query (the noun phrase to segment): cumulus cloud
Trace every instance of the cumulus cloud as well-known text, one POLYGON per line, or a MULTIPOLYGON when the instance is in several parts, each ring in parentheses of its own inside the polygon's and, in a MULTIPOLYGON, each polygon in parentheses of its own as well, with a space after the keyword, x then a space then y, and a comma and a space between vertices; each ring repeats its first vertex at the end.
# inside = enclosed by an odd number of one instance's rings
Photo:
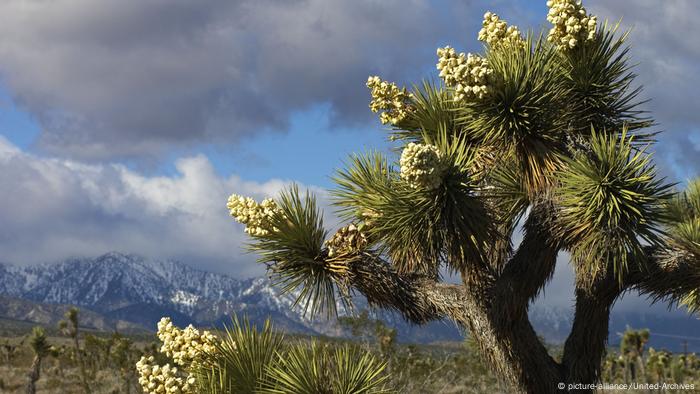
MULTIPOLYGON (((434 68, 434 47, 449 44, 468 51, 481 48, 475 38, 483 11, 492 9, 523 28, 546 26, 544 3, 493 1, 433 2, 425 0, 350 1, 334 0, 245 0, 235 1, 207 0, 195 2, 158 0, 146 2, 64 0, 41 2, 10 0, 0 4, 0 77, 18 105, 33 115, 43 129, 36 145, 46 152, 71 158, 96 160, 148 156, 182 145, 205 143, 234 143, 243 137, 273 130, 285 130, 291 113, 322 103, 329 103, 336 124, 352 124, 370 119, 364 82, 367 75, 376 73, 390 79, 412 81, 434 68)), ((647 106, 667 133, 661 136, 658 151, 665 173, 677 179, 698 175, 700 143, 699 112, 695 107, 700 100, 700 76, 694 69, 700 58, 699 26, 700 2, 686 0, 661 3, 653 0, 587 1, 585 5, 602 19, 623 20, 623 28, 634 27, 630 41, 639 82, 646 86, 644 97, 653 99, 647 106)))
MULTIPOLYGON (((231 193, 253 196, 258 199, 275 195, 290 182, 274 179, 260 183, 245 180, 237 176, 223 177, 217 175, 208 159, 203 156, 184 158, 176 162, 177 174, 173 176, 144 176, 121 165, 88 165, 68 160, 42 158, 21 152, 0 136, 0 219, 0 255, 3 261, 20 265, 56 261, 72 256, 95 256, 112 250, 135 253, 158 258, 175 258, 204 269, 225 272, 244 277, 262 273, 262 268, 253 263, 254 257, 243 250, 245 238, 242 226, 227 215, 226 200, 231 193)), ((323 197, 323 192, 312 187, 315 192, 323 197)))
POLYGON ((599 15, 601 20, 606 18, 614 22, 622 19, 622 31, 632 29, 629 41, 633 63, 639 63, 635 70, 638 75, 637 81, 645 87, 644 97, 652 99, 646 106, 659 124, 658 128, 665 131, 659 138, 658 151, 664 172, 679 180, 700 175, 700 112, 698 108, 700 101, 700 75, 697 71, 697 65, 700 61, 700 41, 694 38, 700 36, 700 25, 696 22, 700 16, 700 2, 692 0, 680 0, 669 2, 660 2, 652 0, 634 0, 604 1, 597 0, 585 2, 590 11, 599 15))
MULTIPOLYGON (((291 113, 318 103, 330 103, 335 118, 345 124, 369 120, 365 82, 368 74, 380 73, 391 78, 420 75, 425 66, 433 62, 433 47, 440 36, 454 27, 426 0, 351 1, 333 0, 150 1, 146 2, 89 0, 41 2, 10 0, 0 4, 0 75, 17 103, 38 119, 43 129, 37 145, 44 151, 73 158, 97 160, 149 155, 180 144, 230 141, 265 130, 284 130, 291 113)), ((478 16, 473 18, 474 27, 480 23, 478 16)))

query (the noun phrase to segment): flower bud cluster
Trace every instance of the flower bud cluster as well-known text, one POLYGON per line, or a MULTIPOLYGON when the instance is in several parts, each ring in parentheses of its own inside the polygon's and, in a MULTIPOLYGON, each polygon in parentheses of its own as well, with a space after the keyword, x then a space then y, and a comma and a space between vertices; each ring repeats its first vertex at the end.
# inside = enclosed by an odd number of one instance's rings
POLYGON ((339 229, 330 240, 325 241, 325 244, 328 249, 328 256, 332 258, 338 255, 360 251, 362 249, 367 245, 367 239, 364 233, 358 227, 353 224, 350 224, 339 229))
POLYGON ((136 364, 136 368, 139 374, 139 383, 145 393, 152 394, 182 394, 195 393, 194 388, 195 379, 193 375, 180 370, 176 367, 172 367, 168 364, 161 366, 154 364, 154 356, 145 357, 144 355, 136 364))
POLYGON ((227 207, 230 211, 230 215, 243 224, 246 225, 245 232, 253 236, 263 236, 269 234, 270 230, 276 230, 270 224, 270 220, 275 214, 279 212, 279 208, 273 199, 265 199, 259 204, 251 198, 233 194, 228 199, 227 207))
POLYGON ((581 1, 571 0, 550 0, 546 2, 549 9, 547 20, 554 25, 551 29, 548 35, 548 41, 554 43, 562 50, 566 50, 574 48, 580 42, 594 39, 596 32, 597 17, 592 15, 587 15, 585 8, 582 5, 581 1))
POLYGON ((169 318, 163 317, 158 323, 158 328, 157 335, 163 344, 160 351, 173 359, 176 364, 183 366, 189 365, 197 359, 204 353, 212 353, 215 349, 215 338, 210 332, 206 331, 201 332, 197 329, 190 325, 183 330, 173 325, 169 318))
POLYGON ((137 362, 136 367, 139 374, 139 382, 145 393, 154 394, 186 394, 195 392, 195 376, 187 370, 198 360, 203 353, 215 351, 215 337, 208 331, 200 332, 191 325, 182 330, 173 325, 169 318, 165 317, 158 322, 157 336, 163 342, 160 352, 172 358, 177 366, 172 366, 168 364, 161 366, 155 363, 153 356, 143 357, 137 362))
POLYGON ((478 55, 461 53, 457 54, 453 48, 447 46, 436 51, 439 58, 437 68, 440 72, 440 76, 448 87, 454 87, 455 93, 454 99, 457 101, 468 99, 482 99, 489 93, 489 77, 493 70, 489 68, 487 60, 478 55))
POLYGON ((525 43, 519 29, 515 26, 507 26, 507 23, 499 18, 497 14, 490 12, 484 13, 484 18, 481 29, 478 34, 478 40, 485 42, 492 47, 495 47, 500 45, 512 47, 521 48, 525 46, 525 43))
POLYGON ((404 149, 400 158, 401 178, 407 181, 411 187, 419 189, 430 190, 436 189, 442 182, 442 178, 444 171, 444 167, 441 162, 441 155, 437 147, 427 144, 409 143, 404 149))
POLYGON ((362 219, 362 222, 364 226, 373 226, 376 220, 382 217, 382 214, 374 210, 370 209, 366 209, 359 211, 359 215, 362 219))
POLYGON ((371 111, 376 113, 382 111, 380 115, 380 120, 382 124, 390 124, 395 125, 402 121, 409 113, 411 95, 405 88, 401 89, 394 83, 383 81, 377 76, 370 76, 367 81, 366 86, 370 89, 372 98, 369 106, 371 111))

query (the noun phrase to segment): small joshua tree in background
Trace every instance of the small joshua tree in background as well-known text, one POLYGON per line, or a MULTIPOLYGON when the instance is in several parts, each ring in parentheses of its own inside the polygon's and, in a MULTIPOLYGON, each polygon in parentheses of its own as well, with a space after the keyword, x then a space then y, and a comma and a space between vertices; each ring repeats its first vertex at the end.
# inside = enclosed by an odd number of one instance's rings
POLYGON ((645 376, 643 357, 646 343, 649 341, 650 333, 648 329, 638 330, 633 330, 628 328, 623 334, 620 345, 620 353, 625 365, 625 377, 626 381, 631 382, 637 381, 641 377, 645 376))
POLYGON ((58 327, 61 333, 71 338, 73 342, 73 358, 76 362, 79 368, 81 386, 86 394, 91 394, 90 382, 83 352, 80 345, 79 314, 79 310, 75 307, 71 307, 64 315, 64 319, 59 322, 58 327))
POLYGON ((28 375, 27 394, 35 394, 36 390, 36 382, 40 379, 41 365, 43 359, 50 354, 51 347, 47 340, 43 327, 34 327, 31 335, 29 338, 29 344, 34 355, 30 371, 28 375))
POLYGON ((553 25, 545 34, 522 33, 492 13, 486 13, 479 38, 484 44, 484 54, 463 54, 448 46, 437 50, 440 81, 427 80, 408 89, 372 76, 366 81, 372 97, 370 107, 390 129, 390 140, 403 144, 400 158, 393 160, 377 152, 353 155, 335 177, 334 203, 346 224, 333 235, 327 233, 313 195, 302 196, 295 187, 261 203, 235 194, 228 199, 229 213, 246 226, 252 246, 286 292, 300 289, 299 300, 311 314, 324 310, 334 316, 337 298, 348 301, 351 290, 363 294, 372 306, 396 310, 416 325, 447 317, 469 331, 490 368, 517 391, 540 394, 558 392, 559 383, 598 383, 607 340, 610 309, 619 296, 632 289, 658 300, 685 304, 694 312, 700 308, 700 181, 691 182, 682 193, 658 177, 649 151, 654 142, 653 120, 641 108, 629 60, 626 33, 588 13, 579 0, 549 0, 547 20, 553 25), (553 276, 560 251, 570 252, 575 273, 575 317, 560 360, 552 357, 532 327, 527 314, 529 306, 553 276), (440 274, 446 270, 460 275, 462 284, 442 283, 440 274), (516 249, 511 237, 521 222, 524 237, 516 249))
POLYGON ((23 337, 21 341, 17 344, 13 343, 10 339, 4 339, 2 344, 0 344, 0 348, 4 354, 4 362, 8 365, 12 364, 11 363, 17 355, 24 344, 26 337, 23 337))
POLYGON ((110 350, 109 358, 111 361, 112 365, 118 368, 125 394, 130 394, 133 384, 134 386, 133 367, 136 362, 135 358, 138 358, 136 349, 133 346, 133 341, 128 338, 123 336, 119 333, 115 332, 110 339, 112 343, 110 350))
POLYGON ((338 319, 341 326, 350 330, 352 336, 365 342, 365 348, 369 350, 369 348, 378 344, 382 355, 386 358, 389 358, 395 350, 397 332, 394 328, 387 327, 383 321, 370 318, 369 312, 365 309, 360 312, 357 316, 345 316, 338 319))

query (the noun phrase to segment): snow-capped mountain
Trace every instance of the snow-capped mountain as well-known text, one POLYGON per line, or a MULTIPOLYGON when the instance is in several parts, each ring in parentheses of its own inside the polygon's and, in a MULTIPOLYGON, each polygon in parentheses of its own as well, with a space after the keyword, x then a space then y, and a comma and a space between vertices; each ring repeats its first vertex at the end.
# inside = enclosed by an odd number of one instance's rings
MULTIPOLYGON (((232 314, 247 315, 252 321, 261 321, 270 316, 277 327, 290 331, 313 334, 340 335, 342 331, 335 322, 319 318, 311 321, 294 303, 295 295, 283 294, 265 277, 241 280, 225 275, 202 271, 178 262, 145 259, 139 256, 112 252, 93 259, 71 259, 58 263, 27 267, 18 267, 0 264, 0 295, 42 304, 45 311, 50 304, 76 305, 115 321, 135 323, 152 330, 161 316, 170 316, 176 324, 218 325, 229 322, 232 314)), ((452 324, 437 322, 425 328, 419 328, 406 323, 396 315, 385 313, 381 317, 398 329, 400 338, 423 341, 460 339, 459 331, 452 324)), ((26 312, 27 306, 25 302, 20 309, 26 312)), ((360 299, 357 308, 363 308, 360 299)))
POLYGON ((267 278, 240 280, 224 275, 201 271, 175 261, 148 260, 138 256, 112 252, 93 259, 73 259, 58 263, 22 268, 0 264, 0 294, 46 304, 71 304, 97 312, 111 318, 139 323, 146 327, 154 327, 157 320, 162 316, 170 316, 178 323, 214 324, 229 320, 233 313, 245 313, 255 319, 271 314, 277 324, 296 331, 308 331, 312 325, 292 306, 295 298, 291 295, 281 295, 267 278))
MULTIPOLYGON (((294 305, 294 295, 283 295, 268 278, 263 277, 241 280, 225 275, 202 271, 179 262, 146 259, 135 255, 116 253, 109 253, 93 259, 71 259, 59 263, 27 267, 18 267, 0 264, 0 317, 47 324, 59 319, 68 305, 78 305, 97 329, 138 326, 153 331, 156 323, 162 316, 170 316, 176 324, 217 325, 230 322, 232 314, 246 315, 253 321, 260 322, 269 316, 279 329, 310 334, 342 335, 343 331, 335 321, 322 319, 310 320, 294 305)), ((660 319, 658 315, 639 313, 613 313, 610 324, 610 344, 617 343, 617 332, 623 332, 627 324, 636 328, 649 327, 654 332, 670 334, 663 346, 674 349, 681 345, 675 336, 695 336, 700 323, 696 318, 685 316, 666 316, 660 319)), ((462 339, 459 330, 450 322, 436 322, 420 327, 409 324, 396 314, 378 311, 377 316, 396 329, 400 340, 415 342, 426 342, 462 339)), ((563 343, 571 327, 573 315, 571 309, 544 305, 536 303, 530 309, 530 318, 535 329, 550 343, 563 343)), ((363 299, 358 299, 355 304, 358 310, 364 308, 363 299)))

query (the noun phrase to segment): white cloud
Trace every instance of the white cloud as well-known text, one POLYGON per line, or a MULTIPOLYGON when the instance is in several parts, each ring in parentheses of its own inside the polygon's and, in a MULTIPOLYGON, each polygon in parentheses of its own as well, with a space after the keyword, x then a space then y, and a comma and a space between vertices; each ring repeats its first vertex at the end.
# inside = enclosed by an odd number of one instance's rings
POLYGON ((700 147, 692 142, 700 137, 700 112, 697 107, 700 102, 700 75, 697 71, 700 55, 700 26, 697 21, 700 16, 700 2, 693 0, 680 0, 660 2, 655 0, 629 0, 607 1, 591 0, 586 2, 590 11, 613 22, 622 21, 621 31, 631 30, 628 42, 631 47, 631 64, 639 64, 632 70, 638 75, 637 80, 645 89, 642 96, 652 100, 645 106, 660 125, 655 129, 666 131, 658 136, 657 161, 661 162, 663 172, 675 180, 683 181, 690 177, 700 176, 700 147))
MULTIPOLYGON (((285 130, 291 113, 319 104, 331 104, 334 116, 343 119, 344 125, 371 120, 364 83, 369 74, 380 72, 390 79, 420 75, 422 66, 433 62, 433 48, 420 53, 420 48, 430 48, 440 34, 453 28, 451 23, 439 23, 439 11, 423 0, 348 1, 336 0, 280 1, 276 0, 129 1, 61 0, 46 2, 0 1, 0 76, 17 104, 35 116, 43 128, 38 145, 47 152, 73 158, 94 160, 149 156, 174 147, 205 142, 231 143, 267 129, 285 130)), ((474 27, 481 21, 474 17, 474 27)))
POLYGON ((112 250, 135 253, 158 258, 177 258, 208 270, 225 271, 242 277, 262 273, 262 268, 253 263, 254 256, 244 253, 242 246, 245 240, 242 226, 229 217, 225 206, 228 195, 234 193, 252 196, 259 199, 276 195, 289 181, 274 179, 264 182, 247 181, 238 176, 224 177, 217 175, 208 159, 201 155, 178 160, 176 164, 177 174, 173 176, 145 176, 118 164, 88 165, 67 160, 42 158, 22 152, 0 137, 0 224, 0 256, 6 263, 25 264, 56 261, 71 256, 94 256, 112 250))

